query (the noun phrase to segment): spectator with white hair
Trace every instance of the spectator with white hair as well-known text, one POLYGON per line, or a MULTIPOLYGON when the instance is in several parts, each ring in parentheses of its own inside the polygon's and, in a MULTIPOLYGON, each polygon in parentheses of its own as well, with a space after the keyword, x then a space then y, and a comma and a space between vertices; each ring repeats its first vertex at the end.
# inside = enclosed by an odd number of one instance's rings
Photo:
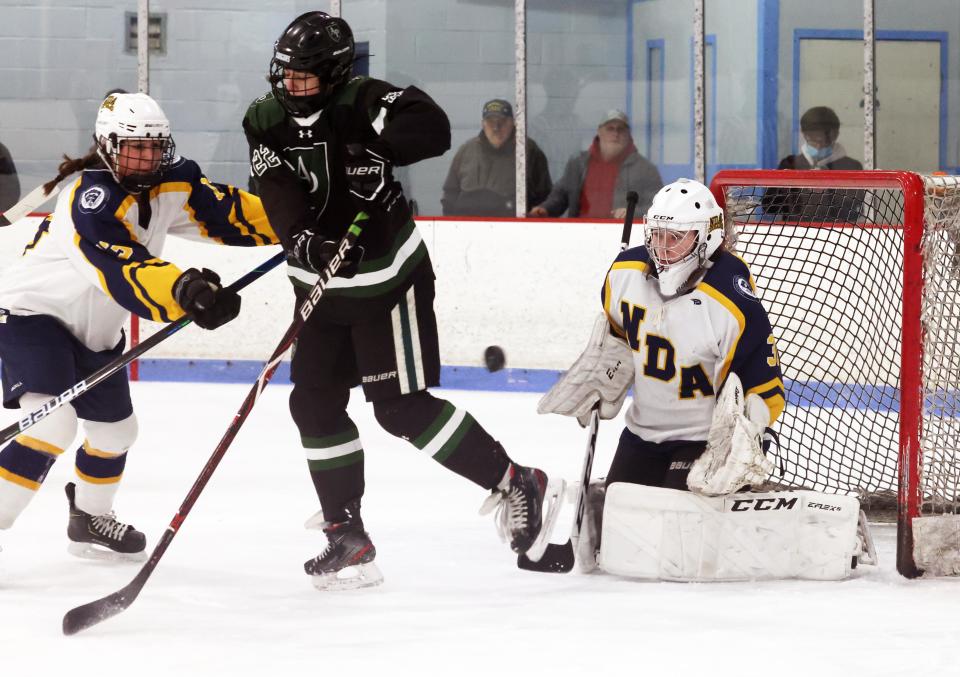
POLYGON ((621 110, 613 109, 605 113, 599 123, 597 133, 589 149, 576 154, 569 159, 563 176, 554 186, 546 200, 534 206, 527 215, 531 217, 559 217, 565 213, 569 217, 598 218, 623 218, 626 211, 626 196, 629 191, 635 191, 639 194, 638 213, 645 213, 663 183, 657 168, 639 153, 634 145, 627 116, 621 110))

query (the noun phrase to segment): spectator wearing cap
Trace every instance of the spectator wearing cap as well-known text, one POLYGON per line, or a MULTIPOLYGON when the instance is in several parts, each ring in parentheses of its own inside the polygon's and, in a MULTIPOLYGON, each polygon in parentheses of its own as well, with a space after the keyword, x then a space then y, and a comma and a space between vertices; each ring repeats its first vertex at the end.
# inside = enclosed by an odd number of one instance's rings
POLYGON ((639 153, 633 143, 627 116, 622 111, 614 109, 603 115, 598 126, 597 133, 590 148, 571 157, 568 161, 563 176, 542 203, 536 203, 528 215, 532 217, 557 217, 565 214, 570 217, 595 218, 623 218, 626 211, 626 193, 636 191, 639 196, 637 213, 644 214, 663 183, 657 168, 639 153))
MULTIPOLYGON (((800 153, 786 156, 779 162, 778 169, 815 170, 862 170, 862 163, 847 156, 845 148, 837 141, 840 129, 840 121, 834 110, 824 105, 809 108, 800 119, 801 139, 800 153)), ((797 189, 768 189, 762 199, 765 213, 779 215, 784 218, 808 221, 846 221, 855 222, 859 214, 863 191, 849 190, 826 190, 801 192, 797 189)))
MULTIPOLYGON (((482 130, 476 137, 467 141, 457 150, 443 186, 442 206, 444 215, 458 215, 508 217, 515 215, 516 180, 515 161, 515 129, 512 105, 503 99, 493 99, 484 105, 482 111, 482 130)), ((550 193, 551 182, 547 160, 543 152, 529 137, 526 142, 527 204, 538 204, 550 193)))

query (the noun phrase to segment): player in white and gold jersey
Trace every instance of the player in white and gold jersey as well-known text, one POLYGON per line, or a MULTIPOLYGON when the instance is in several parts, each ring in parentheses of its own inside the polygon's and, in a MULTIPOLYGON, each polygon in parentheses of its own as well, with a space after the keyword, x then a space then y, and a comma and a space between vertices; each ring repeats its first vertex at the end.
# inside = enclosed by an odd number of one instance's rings
MULTIPOLYGON (((65 159, 49 188, 81 169, 81 177, 63 191, 52 214, 45 219, 17 262, 0 276, 0 351, 4 407, 33 410, 120 356, 125 344, 122 328, 130 312, 160 322, 175 321, 190 312, 199 326, 212 330, 233 319, 239 311, 240 297, 222 286, 213 271, 184 270, 158 257, 168 233, 245 247, 278 243, 258 198, 233 187, 209 182, 194 161, 176 156, 168 119, 155 101, 147 95, 123 93, 107 96, 97 113, 94 148, 82 159, 65 159)), ((68 531, 73 554, 143 556, 145 535, 115 519, 111 508, 137 428, 124 369, 37 423, 0 450, 0 529, 10 528, 41 485, 57 457, 72 443, 82 419, 85 439, 76 454, 76 482, 66 485, 71 510, 68 531)))

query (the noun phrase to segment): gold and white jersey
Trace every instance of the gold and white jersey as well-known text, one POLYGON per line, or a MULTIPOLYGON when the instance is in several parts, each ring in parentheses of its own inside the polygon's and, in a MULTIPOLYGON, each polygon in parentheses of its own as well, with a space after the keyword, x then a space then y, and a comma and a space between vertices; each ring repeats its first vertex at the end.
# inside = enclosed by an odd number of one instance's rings
POLYGON ((63 191, 52 214, 42 222, 31 242, 26 245, 20 259, 0 275, 0 308, 13 315, 46 315, 56 318, 92 351, 112 349, 120 341, 122 328, 130 311, 153 321, 167 322, 179 319, 184 313, 172 296, 173 283, 182 272, 178 267, 158 257, 168 233, 232 245, 252 246, 278 243, 258 198, 234 187, 209 182, 195 162, 180 157, 164 175, 162 182, 138 198, 120 187, 106 169, 86 169, 74 185, 63 191))
POLYGON ((663 297, 645 246, 622 251, 608 272, 601 295, 603 307, 614 332, 626 339, 634 354, 635 378, 633 399, 626 414, 626 428, 643 439, 655 443, 679 440, 706 441, 718 392, 731 370, 741 378, 745 393, 755 393, 762 397, 770 410, 772 423, 785 407, 783 382, 770 321, 756 294, 754 283, 745 262, 731 253, 720 252, 700 283, 690 292, 674 297, 663 297))

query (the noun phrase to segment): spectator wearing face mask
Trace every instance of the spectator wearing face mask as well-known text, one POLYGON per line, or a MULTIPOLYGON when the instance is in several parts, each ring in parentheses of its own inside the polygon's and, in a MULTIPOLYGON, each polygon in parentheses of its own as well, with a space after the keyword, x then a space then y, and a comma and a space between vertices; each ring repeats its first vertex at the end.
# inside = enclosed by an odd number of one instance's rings
POLYGON ((838 142, 840 123, 838 116, 831 108, 823 106, 809 108, 802 116, 800 122, 802 143, 799 154, 787 156, 780 161, 778 169, 794 169, 803 170, 816 169, 839 170, 863 170, 862 163, 847 156, 844 146, 838 142))
MULTIPOLYGON (((838 116, 830 107, 822 106, 809 108, 802 116, 800 122, 802 144, 799 153, 787 156, 780 161, 777 169, 804 170, 863 170, 862 163, 847 156, 845 148, 838 142, 840 123, 838 116)), ((788 220, 831 222, 855 222, 859 215, 863 191, 851 190, 839 190, 801 191, 797 189, 768 189, 762 200, 764 211, 768 214, 778 215, 788 220)))

